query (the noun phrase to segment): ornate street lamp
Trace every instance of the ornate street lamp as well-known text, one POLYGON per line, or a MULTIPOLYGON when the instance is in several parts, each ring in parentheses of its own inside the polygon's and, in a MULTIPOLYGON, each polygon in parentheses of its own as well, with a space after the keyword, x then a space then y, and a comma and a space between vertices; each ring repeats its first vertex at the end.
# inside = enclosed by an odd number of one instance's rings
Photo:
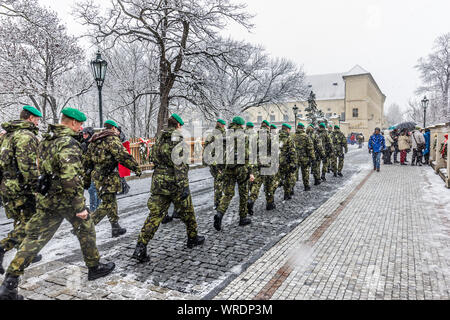
POLYGON ((423 109, 424 109, 424 130, 426 127, 426 112, 428 105, 429 101, 426 96, 425 96, 423 100, 421 101, 423 109))
POLYGON ((296 103, 293 108, 294 116, 295 116, 294 127, 294 132, 296 132, 297 126, 297 117, 299 109, 296 105, 296 103))
POLYGON ((91 66, 95 81, 97 82, 97 85, 99 93, 99 108, 100 124, 100 128, 104 127, 103 126, 102 103, 102 88, 105 80, 108 63, 104 60, 102 59, 100 51, 99 52, 98 50, 97 55, 95 60, 91 61, 91 66))

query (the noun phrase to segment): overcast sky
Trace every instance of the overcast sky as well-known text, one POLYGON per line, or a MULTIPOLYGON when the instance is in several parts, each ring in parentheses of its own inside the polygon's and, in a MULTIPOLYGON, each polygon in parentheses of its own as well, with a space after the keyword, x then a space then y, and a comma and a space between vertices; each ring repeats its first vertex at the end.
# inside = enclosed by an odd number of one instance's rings
MULTIPOLYGON (((371 72, 383 92, 387 96, 386 107, 395 102, 405 109, 410 98, 414 97, 414 91, 420 84, 418 73, 414 68, 418 59, 425 56, 431 52, 434 40, 439 36, 450 31, 450 0, 444 0, 388 0, 313 0, 309 1, 279 0, 274 1, 260 0, 246 0, 249 12, 256 14, 254 21, 255 28, 249 33, 236 26, 230 27, 229 32, 233 38, 240 40, 244 39, 256 44, 262 44, 273 56, 286 57, 303 66, 307 74, 316 74, 346 72, 357 64, 371 72)), ((84 30, 70 17, 71 8, 76 0, 39 0, 44 4, 58 12, 73 34, 81 34, 84 30)))

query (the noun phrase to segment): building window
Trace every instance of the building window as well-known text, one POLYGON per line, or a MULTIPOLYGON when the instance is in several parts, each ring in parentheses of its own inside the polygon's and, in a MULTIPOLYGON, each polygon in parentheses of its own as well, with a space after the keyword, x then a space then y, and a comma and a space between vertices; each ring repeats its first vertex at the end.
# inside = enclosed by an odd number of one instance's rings
POLYGON ((358 118, 359 114, 359 112, 358 108, 354 108, 353 111, 353 116, 354 118, 358 118))
POLYGON ((341 121, 344 122, 346 121, 346 113, 344 112, 342 113, 341 114, 341 121))
POLYGON ((285 122, 289 122, 289 115, 285 114, 284 115, 284 120, 285 122))
POLYGON ((270 122, 274 122, 275 120, 275 115, 270 115, 270 122))
POLYGON ((328 108, 328 111, 331 111, 331 108, 328 108))
POLYGON ((258 123, 262 123, 262 120, 263 122, 262 116, 258 116, 257 120, 258 118, 257 122, 258 120, 258 123))

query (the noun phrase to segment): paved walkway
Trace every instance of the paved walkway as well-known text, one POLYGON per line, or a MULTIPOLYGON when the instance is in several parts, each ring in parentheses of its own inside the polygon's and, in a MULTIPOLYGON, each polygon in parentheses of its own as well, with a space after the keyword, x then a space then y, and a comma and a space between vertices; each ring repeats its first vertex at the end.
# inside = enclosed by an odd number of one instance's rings
POLYGON ((353 178, 354 182, 338 192, 223 290, 215 299, 293 299, 297 300, 312 299, 364 300, 371 299, 450 299, 450 217, 449 190, 445 188, 440 179, 427 167, 396 166, 383 166, 381 173, 365 170, 353 178))

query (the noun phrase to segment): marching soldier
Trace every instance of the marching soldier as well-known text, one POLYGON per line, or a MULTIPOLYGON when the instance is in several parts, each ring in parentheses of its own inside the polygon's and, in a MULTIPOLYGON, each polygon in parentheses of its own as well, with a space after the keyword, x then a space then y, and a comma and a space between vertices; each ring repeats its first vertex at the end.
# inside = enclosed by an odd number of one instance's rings
POLYGON ((119 226, 119 220, 116 194, 122 190, 122 186, 118 169, 118 163, 135 172, 137 176, 141 176, 142 172, 136 160, 127 151, 123 146, 119 138, 120 132, 116 123, 111 120, 107 120, 104 125, 106 129, 98 133, 93 136, 87 152, 84 158, 84 166, 87 176, 92 177, 102 203, 92 215, 93 224, 97 225, 107 215, 112 227, 112 237, 117 237, 126 233, 126 229, 119 226))
MULTIPOLYGON (((314 154, 314 147, 313 142, 309 136, 305 132, 305 126, 301 123, 299 123, 297 129, 295 137, 295 142, 298 160, 298 164, 300 169, 301 169, 303 182, 305 191, 310 191, 310 166, 315 162, 316 158, 314 154)), ((298 177, 298 170, 297 175, 298 177)))
MULTIPOLYGON (((2 264, 5 253, 20 245, 26 235, 25 230, 26 224, 36 212, 36 203, 35 196, 36 186, 39 175, 37 165, 37 155, 39 142, 37 138, 39 121, 42 116, 41 112, 35 108, 30 106, 25 106, 21 112, 20 119, 10 123, 6 123, 2 125, 6 132, 2 137, 0 156, 0 178, 1 182, 0 186, 0 190, 7 218, 13 220, 13 229, 6 238, 0 241, 0 274, 4 274, 4 270, 2 264)), ((42 256, 38 255, 34 258, 33 262, 37 262, 41 260, 42 256)))
POLYGON ((343 177, 342 172, 344 164, 345 155, 344 155, 344 151, 345 149, 345 154, 347 153, 348 153, 348 146, 347 141, 344 134, 340 131, 340 127, 337 125, 335 125, 335 129, 332 135, 333 136, 335 152, 338 162, 339 162, 336 168, 336 164, 334 169, 338 176, 343 177))
MULTIPOLYGON (((213 162, 215 163, 210 164, 210 172, 214 179, 214 200, 215 210, 218 207, 220 200, 223 195, 223 171, 224 167, 223 163, 217 163, 213 162)), ((226 133, 225 127, 226 123, 223 119, 218 119, 217 122, 214 133, 207 137, 204 147, 204 152, 207 147, 217 139, 224 140, 226 133)), ((215 149, 210 156, 215 157, 215 149)), ((205 156, 203 156, 203 161, 205 160, 205 156)))
POLYGON ((262 175, 260 171, 264 168, 270 168, 270 164, 265 164, 261 163, 261 157, 260 150, 262 143, 262 136, 265 135, 266 139, 267 157, 271 157, 271 144, 270 123, 265 119, 261 124, 258 134, 257 140, 258 150, 258 164, 254 166, 254 171, 253 171, 255 179, 252 183, 250 183, 251 188, 248 203, 248 213, 253 216, 253 208, 255 202, 259 196, 260 190, 262 185, 264 184, 264 189, 266 201, 266 210, 274 210, 276 207, 274 202, 275 188, 275 174, 271 175, 262 175))
POLYGON ((297 159, 297 153, 295 143, 293 138, 290 134, 291 126, 286 123, 282 125, 282 129, 279 134, 280 144, 280 167, 279 172, 281 181, 283 181, 284 195, 284 200, 292 200, 292 193, 296 183, 295 174, 297 167, 298 162, 297 159))
POLYGON ((234 131, 231 137, 227 137, 227 154, 231 149, 229 144, 234 144, 234 159, 228 159, 231 157, 227 157, 227 162, 224 171, 224 194, 221 199, 216 215, 214 217, 214 228, 219 232, 222 228, 222 220, 235 193, 235 186, 238 185, 240 205, 239 206, 239 211, 240 219, 239 226, 245 226, 251 224, 251 220, 247 217, 248 213, 247 202, 248 204, 248 182, 253 182, 255 178, 253 174, 253 169, 249 162, 249 140, 244 131, 245 120, 240 117, 235 117, 229 127, 230 131, 234 131), (238 154, 239 148, 238 142, 241 141, 245 143, 245 154, 241 155, 238 154), (244 159, 244 163, 237 163, 240 158, 244 159), (231 163, 228 163, 230 160, 235 160, 231 163))
POLYGON ((310 124, 307 129, 306 131, 310 139, 312 140, 314 149, 314 158, 315 158, 311 163, 311 173, 313 174, 315 182, 314 185, 317 185, 316 186, 321 184, 321 175, 320 168, 321 162, 325 157, 325 152, 322 143, 321 139, 315 131, 315 126, 312 124, 310 124))
POLYGON ((49 125, 49 130, 39 146, 39 167, 41 175, 39 179, 37 197, 37 211, 26 225, 26 236, 21 244, 15 257, 9 266, 5 279, 0 288, 0 299, 7 300, 23 299, 18 293, 17 289, 19 278, 42 248, 49 242, 65 219, 71 223, 79 240, 85 263, 88 268, 88 280, 91 281, 110 274, 115 267, 114 263, 103 264, 99 262, 100 258, 96 243, 95 227, 85 205, 83 182, 82 149, 79 141, 81 125, 86 120, 86 116, 77 109, 67 108, 62 111, 61 125, 49 125))
POLYGON ((337 173, 335 169, 336 167, 337 169, 337 158, 335 152, 335 142, 333 138, 333 126, 330 124, 328 124, 328 134, 330 138, 332 144, 331 145, 332 150, 328 163, 328 168, 327 173, 329 173, 333 172, 335 177, 337 177, 337 173))
POLYGON ((136 247, 132 257, 142 263, 151 260, 147 253, 147 246, 149 242, 154 236, 165 215, 167 215, 170 204, 174 203, 175 209, 179 214, 186 227, 188 238, 187 247, 191 249, 195 246, 202 245, 206 239, 202 236, 198 236, 197 225, 189 184, 189 180, 188 176, 189 166, 185 161, 179 161, 173 158, 172 153, 184 158, 189 154, 180 131, 184 123, 181 117, 174 113, 168 120, 168 129, 165 130, 158 136, 153 149, 151 160, 155 167, 152 179, 151 196, 148 201, 148 206, 150 213, 140 233, 136 247))
MULTIPOLYGON (((283 186, 283 181, 281 181, 279 167, 276 174, 275 174, 273 182, 274 194, 277 189, 283 186)), ((277 131, 279 130, 275 124, 271 124, 270 127, 271 136, 272 138, 278 135, 277 131)))
POLYGON ((322 144, 324 148, 325 154, 324 158, 322 158, 322 172, 321 179, 326 182, 326 175, 329 161, 331 161, 332 154, 333 152, 331 139, 327 131, 325 123, 321 123, 319 126, 319 134, 318 134, 321 140, 322 144))

